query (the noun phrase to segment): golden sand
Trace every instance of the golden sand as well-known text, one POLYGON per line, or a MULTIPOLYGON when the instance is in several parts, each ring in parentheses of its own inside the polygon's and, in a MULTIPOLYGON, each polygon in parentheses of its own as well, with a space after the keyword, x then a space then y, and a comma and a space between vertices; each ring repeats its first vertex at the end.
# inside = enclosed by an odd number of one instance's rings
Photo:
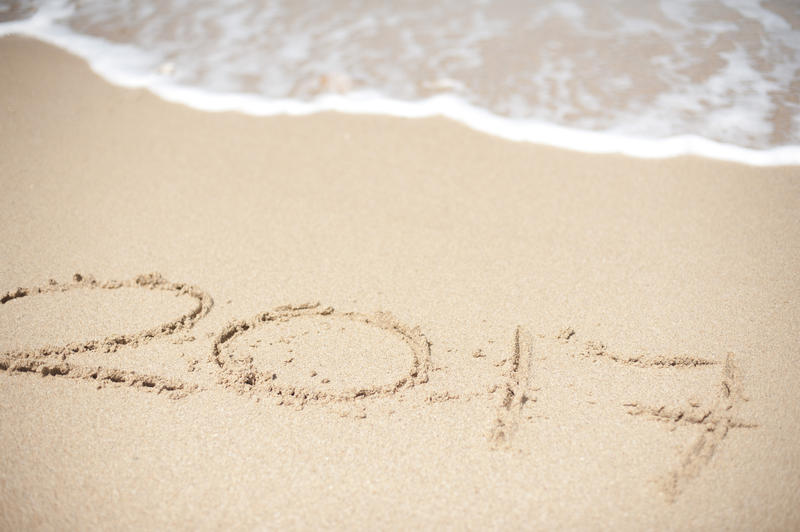
POLYGON ((199 112, 159 100, 146 92, 114 88, 95 76, 82 61, 33 40, 0 39, 0 176, 3 192, 0 231, 0 529, 433 528, 793 529, 800 527, 800 369, 797 364, 800 317, 800 169, 755 168, 688 157, 654 161, 583 154, 494 139, 444 120, 332 115, 263 118, 199 112))

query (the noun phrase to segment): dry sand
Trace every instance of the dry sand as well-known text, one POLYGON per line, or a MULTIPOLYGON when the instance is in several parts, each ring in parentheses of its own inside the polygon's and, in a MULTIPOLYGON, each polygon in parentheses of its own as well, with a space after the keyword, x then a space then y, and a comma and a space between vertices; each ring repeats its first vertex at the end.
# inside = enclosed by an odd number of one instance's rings
POLYGON ((800 168, 761 169, 694 158, 647 160, 589 155, 497 140, 442 119, 411 120, 331 114, 265 118, 199 112, 158 100, 147 92, 112 87, 94 75, 82 61, 35 41, 0 39, 0 180, 0 369, 0 527, 55 529, 264 528, 283 527, 414 528, 797 529, 800 525, 800 214, 800 168))

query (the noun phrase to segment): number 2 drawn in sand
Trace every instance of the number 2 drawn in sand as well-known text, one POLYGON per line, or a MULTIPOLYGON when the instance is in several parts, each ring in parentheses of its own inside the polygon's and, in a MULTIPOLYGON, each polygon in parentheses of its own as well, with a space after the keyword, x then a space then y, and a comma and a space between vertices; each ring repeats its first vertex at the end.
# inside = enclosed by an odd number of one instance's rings
MULTIPOLYGON (((405 326, 388 313, 364 314, 338 311, 317 304, 283 306, 257 315, 249 320, 237 320, 228 324, 214 339, 208 359, 218 374, 218 384, 241 393, 272 396, 278 399, 278 404, 290 404, 301 407, 310 403, 352 402, 377 397, 386 397, 403 390, 427 383, 431 364, 430 344, 419 329, 405 326), (264 327, 309 318, 375 328, 398 339, 409 351, 407 369, 387 381, 347 388, 326 386, 326 378, 312 385, 279 381, 271 370, 257 367, 252 357, 229 349, 232 342, 264 327)), ((163 392, 176 399, 204 389, 201 385, 181 380, 127 370, 77 365, 69 360, 72 355, 88 352, 112 352, 123 346, 135 348, 153 340, 189 330, 212 309, 214 302, 208 293, 192 285, 169 282, 157 274, 141 275, 131 280, 100 282, 77 273, 69 284, 50 281, 47 285, 28 289, 19 288, 0 297, 0 306, 22 298, 77 289, 110 290, 129 288, 166 291, 191 297, 196 301, 189 311, 167 322, 145 330, 110 335, 105 338, 28 350, 0 352, 0 370, 86 380, 113 385, 124 385, 148 391, 163 392)), ((700 433, 681 455, 679 465, 663 478, 662 487, 669 501, 674 501, 690 480, 698 475, 715 454, 731 429, 756 427, 739 419, 738 409, 745 398, 741 376, 731 353, 723 363, 689 356, 671 357, 625 357, 609 352, 602 343, 588 342, 580 358, 600 359, 637 368, 692 368, 715 365, 722 365, 722 377, 715 403, 709 408, 673 409, 630 402, 623 404, 630 415, 676 425, 696 426, 700 433)), ((516 327, 505 383, 501 390, 501 399, 489 435, 490 444, 494 449, 510 448, 523 418, 522 413, 529 399, 530 382, 534 372, 532 336, 521 327, 516 327)))

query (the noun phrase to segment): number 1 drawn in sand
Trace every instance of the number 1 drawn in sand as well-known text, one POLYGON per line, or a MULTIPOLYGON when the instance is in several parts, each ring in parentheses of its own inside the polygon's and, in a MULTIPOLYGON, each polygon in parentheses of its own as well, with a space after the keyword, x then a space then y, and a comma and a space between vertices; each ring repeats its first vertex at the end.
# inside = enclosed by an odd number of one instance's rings
POLYGON ((526 393, 529 384, 532 364, 532 338, 530 334, 519 326, 515 329, 513 352, 511 359, 511 364, 506 384, 502 403, 497 411, 490 437, 490 441, 495 448, 509 447, 512 439, 518 427, 524 406, 529 399, 526 393))

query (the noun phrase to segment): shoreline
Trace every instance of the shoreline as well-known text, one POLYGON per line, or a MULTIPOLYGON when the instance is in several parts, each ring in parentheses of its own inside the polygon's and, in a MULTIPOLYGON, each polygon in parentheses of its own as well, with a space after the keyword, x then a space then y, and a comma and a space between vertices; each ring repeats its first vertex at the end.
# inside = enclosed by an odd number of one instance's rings
POLYGON ((205 113, 163 101, 145 90, 122 89, 104 82, 80 59, 33 39, 0 38, 0 135, 0 174, 6 198, 0 217, 0 295, 0 342, 0 528, 172 528, 185 529, 291 527, 447 528, 790 529, 800 524, 800 408, 797 338, 800 331, 800 186, 796 167, 754 167, 690 156, 659 160, 589 154, 497 139, 442 118, 408 119, 328 113, 257 118, 234 113, 205 113))
POLYGON ((688 134, 663 138, 650 138, 630 136, 609 131, 595 131, 573 128, 536 120, 514 119, 498 115, 448 94, 439 95, 416 101, 395 100, 369 90, 346 95, 328 94, 307 102, 291 99, 270 99, 248 93, 220 93, 174 84, 168 78, 157 73, 133 75, 127 70, 118 66, 118 62, 148 63, 145 55, 137 51, 141 57, 128 57, 134 52, 129 48, 97 38, 70 32, 52 25, 51 14, 40 12, 30 19, 0 25, 0 37, 17 35, 28 37, 61 49, 86 61, 95 73, 113 85, 128 89, 145 89, 165 101, 183 105, 196 110, 210 112, 235 112, 254 117, 285 116, 303 116, 329 112, 337 112, 354 115, 374 115, 399 118, 445 118, 476 131, 508 141, 529 143, 570 150, 580 153, 622 155, 645 159, 661 159, 685 156, 694 156, 754 166, 800 166, 800 145, 784 146, 762 149, 749 148, 688 134), (98 50, 107 54, 108 49, 118 50, 104 58, 98 50))

